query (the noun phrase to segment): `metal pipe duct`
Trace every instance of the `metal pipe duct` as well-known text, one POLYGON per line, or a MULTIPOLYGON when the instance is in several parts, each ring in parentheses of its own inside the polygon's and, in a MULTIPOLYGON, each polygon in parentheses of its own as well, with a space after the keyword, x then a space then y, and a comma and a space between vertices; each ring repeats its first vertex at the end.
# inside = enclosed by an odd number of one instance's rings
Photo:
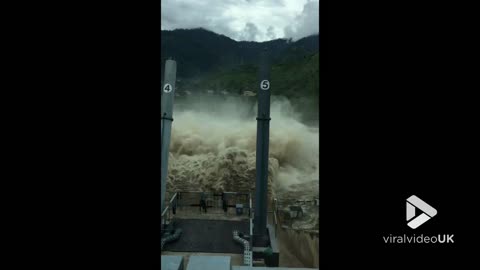
POLYGON ((166 182, 168 165, 169 149, 171 133, 171 128, 173 120, 173 101, 175 92, 176 72, 176 62, 172 60, 166 60, 165 67, 164 83, 162 87, 161 100, 161 213, 162 213, 165 207, 165 202, 166 182))
POLYGON ((259 88, 258 93, 257 141, 256 148, 256 175, 255 200, 254 223, 254 232, 255 246, 265 246, 268 239, 268 235, 266 227, 267 221, 267 196, 268 174, 269 146, 270 104, 270 65, 266 48, 261 54, 260 60, 261 59, 258 76, 259 76, 258 84, 259 88))
POLYGON ((182 230, 180 229, 176 229, 174 233, 165 237, 161 239, 161 250, 163 250, 164 245, 169 242, 171 242, 177 240, 180 236, 182 232, 182 230))

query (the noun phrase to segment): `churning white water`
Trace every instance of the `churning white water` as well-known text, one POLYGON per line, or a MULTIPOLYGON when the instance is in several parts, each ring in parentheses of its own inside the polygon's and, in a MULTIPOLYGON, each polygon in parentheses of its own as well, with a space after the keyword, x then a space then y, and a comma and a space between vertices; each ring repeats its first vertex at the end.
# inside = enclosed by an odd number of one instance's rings
MULTIPOLYGON (((173 191, 252 191, 255 186, 256 131, 257 127, 256 114, 257 107, 256 98, 250 99, 243 97, 199 96, 176 98, 174 108, 169 163, 167 189, 173 191)), ((307 126, 299 121, 300 114, 294 111, 292 106, 286 98, 272 96, 271 109, 269 157, 269 196, 275 195, 280 198, 292 192, 301 196, 318 195, 318 186, 312 187, 312 180, 318 183, 319 171, 319 140, 318 127, 307 126)))

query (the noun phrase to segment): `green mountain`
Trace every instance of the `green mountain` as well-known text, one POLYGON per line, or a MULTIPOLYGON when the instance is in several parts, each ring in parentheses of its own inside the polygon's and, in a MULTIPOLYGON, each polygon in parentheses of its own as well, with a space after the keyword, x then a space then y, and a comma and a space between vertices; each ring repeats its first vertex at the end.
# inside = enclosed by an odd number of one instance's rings
POLYGON ((171 58, 177 61, 177 92, 181 93, 185 91, 193 92, 218 91, 226 91, 233 94, 242 94, 246 91, 256 92, 258 88, 257 75, 259 55, 263 48, 267 48, 272 59, 271 80, 271 87, 272 95, 286 96, 298 108, 310 108, 308 112, 309 118, 315 118, 318 114, 319 80, 318 74, 319 68, 319 39, 318 35, 307 37, 294 42, 284 39, 279 39, 266 42, 238 42, 224 36, 202 29, 191 29, 185 30, 161 31, 162 44, 162 70, 166 59, 171 58))
POLYGON ((201 28, 196 29, 181 29, 170 31, 161 31, 161 56, 162 70, 166 59, 172 58, 176 60, 178 68, 177 73, 177 77, 182 78, 189 78, 201 76, 208 73, 229 69, 240 65, 251 64, 256 65, 258 60, 258 55, 262 48, 267 48, 274 61, 280 61, 289 58, 299 58, 309 53, 318 52, 318 35, 304 38, 295 42, 284 39, 280 39, 264 42, 238 42, 227 37, 201 28))
MULTIPOLYGON (((283 95, 289 98, 295 98, 302 95, 312 97, 318 96, 319 76, 318 78, 319 64, 319 52, 306 55, 299 59, 282 61, 273 64, 271 68, 271 78, 272 94, 283 95)), ((242 94, 245 90, 254 92, 258 89, 257 74, 258 66, 251 64, 234 67, 228 70, 213 72, 200 79, 193 82, 189 85, 183 84, 183 88, 202 89, 206 89, 218 91, 224 90, 238 94, 242 94)))

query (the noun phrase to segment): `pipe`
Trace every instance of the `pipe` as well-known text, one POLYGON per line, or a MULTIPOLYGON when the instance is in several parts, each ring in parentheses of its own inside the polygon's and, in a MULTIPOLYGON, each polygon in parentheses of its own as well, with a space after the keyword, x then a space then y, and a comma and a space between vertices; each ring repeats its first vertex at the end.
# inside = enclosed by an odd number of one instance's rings
POLYGON ((249 251, 250 250, 250 246, 249 241, 240 237, 238 231, 233 231, 233 239, 237 242, 243 245, 245 251, 249 251))
POLYGON ((160 213, 164 212, 165 204, 166 180, 167 176, 168 162, 169 149, 171 132, 171 128, 173 120, 173 101, 175 93, 176 71, 176 62, 172 60, 166 60, 165 67, 164 83, 162 88, 161 97, 161 167, 161 208, 160 213))
POLYGON ((176 229, 174 233, 165 237, 161 239, 161 250, 163 250, 164 245, 169 242, 171 242, 177 240, 180 236, 182 232, 182 229, 178 228, 179 229, 176 229))
POLYGON ((261 54, 261 60, 259 70, 259 74, 258 106, 257 129, 256 160, 256 177, 255 200, 254 223, 254 227, 255 245, 264 246, 268 240, 268 235, 266 227, 267 223, 267 196, 268 174, 269 146, 270 102, 270 68, 267 49, 265 49, 261 54))
POLYGON ((250 245, 249 241, 240 237, 238 231, 233 231, 233 239, 244 246, 244 264, 246 265, 250 265, 251 267, 251 260, 252 262, 251 256, 252 258, 252 253, 250 249, 250 245))

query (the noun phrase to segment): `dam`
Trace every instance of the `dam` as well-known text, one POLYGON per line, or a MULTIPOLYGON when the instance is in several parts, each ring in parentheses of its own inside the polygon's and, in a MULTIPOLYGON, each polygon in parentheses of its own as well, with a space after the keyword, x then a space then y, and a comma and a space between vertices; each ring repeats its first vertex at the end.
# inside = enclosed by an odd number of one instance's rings
POLYGON ((268 54, 263 51, 260 66, 257 96, 208 95, 175 96, 175 83, 176 63, 172 60, 167 60, 162 91, 161 155, 162 159, 161 174, 161 257, 162 269, 267 269, 318 269, 318 204, 319 162, 318 127, 302 123, 288 99, 271 95, 275 84, 269 80, 268 54))

